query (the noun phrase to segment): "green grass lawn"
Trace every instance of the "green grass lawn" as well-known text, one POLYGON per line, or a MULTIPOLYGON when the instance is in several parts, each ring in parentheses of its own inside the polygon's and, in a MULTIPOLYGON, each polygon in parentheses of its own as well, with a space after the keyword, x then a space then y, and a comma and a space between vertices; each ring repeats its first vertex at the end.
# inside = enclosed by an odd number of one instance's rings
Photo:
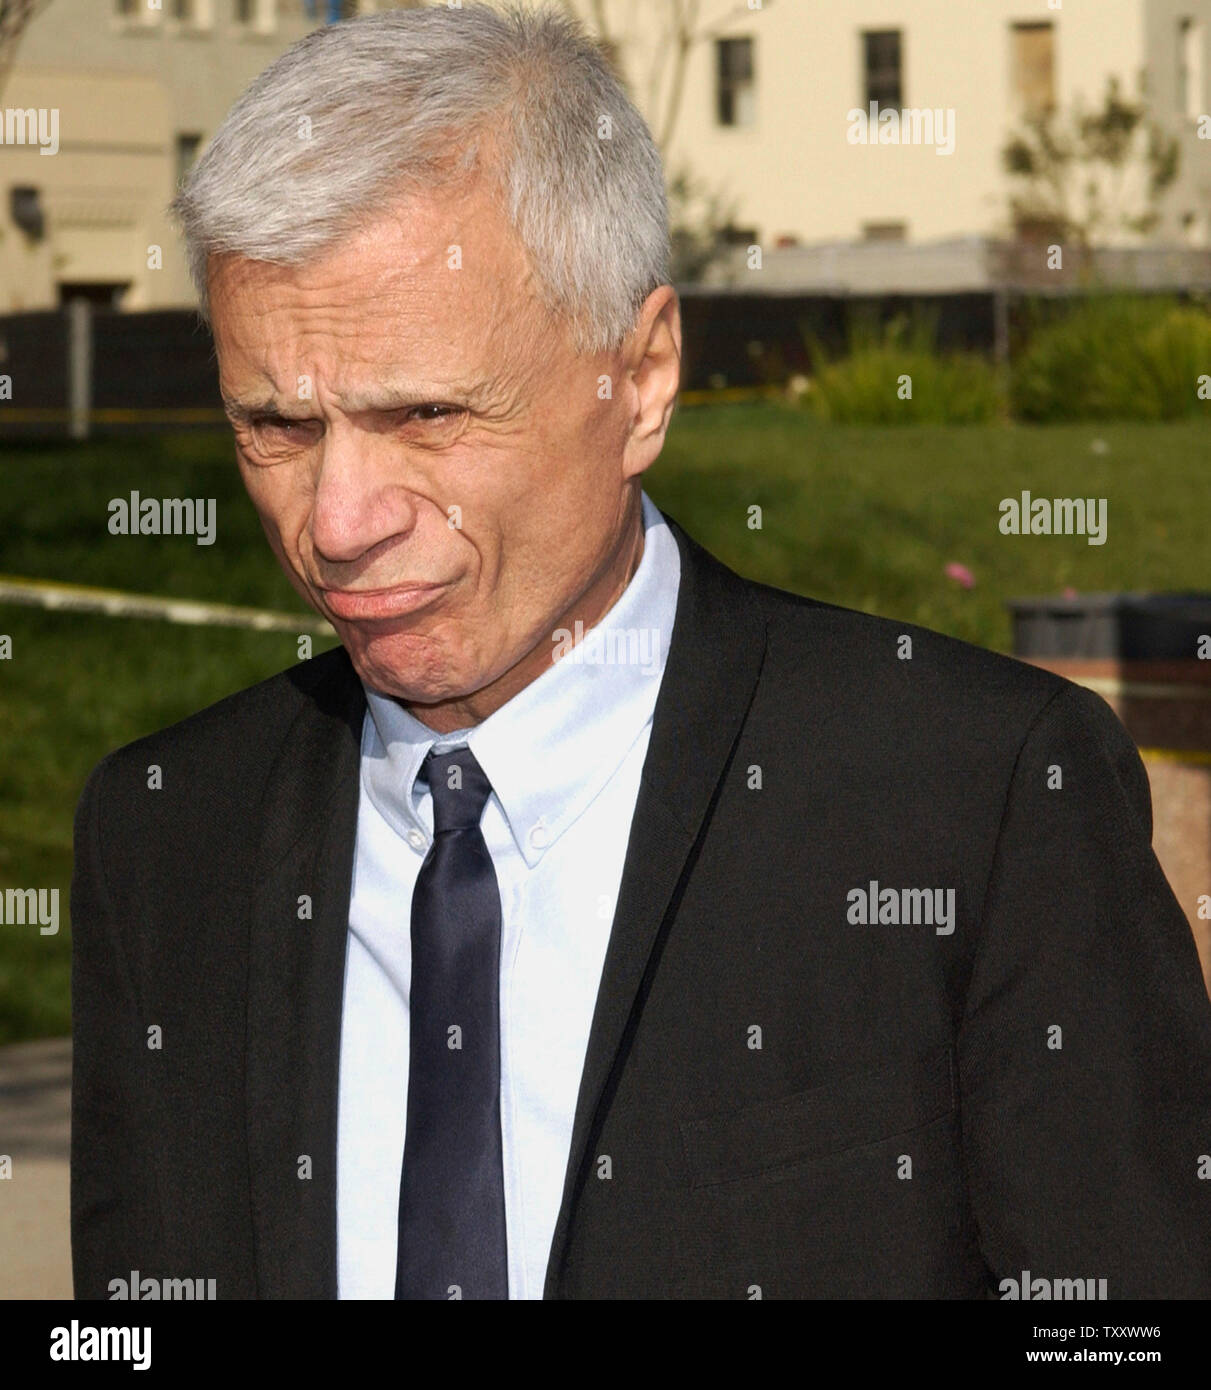
MULTIPOLYGON (((1210 588, 1211 444, 1204 425, 870 428, 825 426, 789 406, 733 405, 689 408, 676 415, 667 448, 648 479, 651 496, 703 544, 745 575, 842 604, 912 621, 1006 651, 1011 643, 1004 599, 1073 587, 1078 590, 1210 588), (998 532, 999 501, 1027 489, 1036 496, 1088 496, 1108 499, 1108 543, 1090 547, 1082 537, 1005 537, 998 532), (943 575, 951 560, 968 566, 977 582, 967 591, 943 575), (762 508, 762 530, 747 525, 751 506, 762 508)), ((66 922, 73 808, 87 772, 107 751, 282 669, 296 659, 295 637, 0 607, 0 633, 12 636, 13 660, 0 663, 0 886, 60 888, 63 922, 59 935, 42 937, 36 927, 0 926, 0 1043, 67 1031, 70 936, 66 922)), ((198 433, 96 442, 86 445, 4 446, 0 466, 0 573, 304 612, 272 558, 239 481, 226 435, 198 433), (207 548, 186 537, 116 537, 107 533, 108 501, 133 490, 155 497, 215 497, 218 504, 218 540, 207 548)))

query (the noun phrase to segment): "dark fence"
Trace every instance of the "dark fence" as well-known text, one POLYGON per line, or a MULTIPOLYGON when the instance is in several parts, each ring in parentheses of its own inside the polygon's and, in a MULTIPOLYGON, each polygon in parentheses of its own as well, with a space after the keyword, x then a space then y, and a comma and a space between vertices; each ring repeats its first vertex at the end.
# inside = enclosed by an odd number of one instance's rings
POLYGON ((791 374, 811 372, 807 338, 815 338, 830 357, 844 353, 853 324, 866 321, 883 325, 900 318, 930 323, 936 330, 936 346, 943 351, 996 352, 997 304, 994 292, 928 295, 834 296, 785 294, 766 295, 688 290, 682 292, 683 341, 683 390, 701 390, 724 386, 755 386, 784 382, 791 374))
POLYGON ((59 436, 65 432, 68 402, 68 319, 63 312, 13 314, 0 319, 0 375, 10 378, 11 399, 0 399, 0 431, 4 436, 45 434, 59 436))
MULTIPOLYGON (((168 427, 215 427, 223 424, 211 335, 192 309, 132 313, 77 306, 67 310, 0 317, 0 373, 11 377, 11 400, 0 399, 0 438, 126 433, 168 427)), ((687 288, 681 293, 684 331, 683 391, 780 384, 795 373, 811 373, 807 338, 815 338, 830 356, 843 353, 855 322, 885 324, 900 317, 932 325, 940 351, 966 350, 1004 358, 1021 341, 1038 299, 1030 295, 1000 291, 921 295, 843 296, 745 293, 687 288)))
POLYGON ((0 373, 11 377, 11 399, 0 401, 0 439, 120 434, 172 427, 214 427, 223 423, 212 337, 193 311, 180 310, 122 313, 113 309, 76 309, 0 317, 0 373))
POLYGON ((213 344, 209 331, 193 311, 163 311, 125 314, 108 309, 94 314, 93 377, 93 407, 99 411, 130 410, 221 409, 213 344))

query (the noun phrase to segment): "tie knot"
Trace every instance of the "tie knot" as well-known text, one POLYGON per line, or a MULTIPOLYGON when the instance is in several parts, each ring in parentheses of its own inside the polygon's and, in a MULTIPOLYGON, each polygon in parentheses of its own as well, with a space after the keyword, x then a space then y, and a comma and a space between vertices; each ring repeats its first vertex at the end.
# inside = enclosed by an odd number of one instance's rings
POLYGON ((463 747, 444 752, 431 751, 425 761, 425 774, 433 800, 434 834, 478 826, 492 789, 491 784, 470 749, 463 747))

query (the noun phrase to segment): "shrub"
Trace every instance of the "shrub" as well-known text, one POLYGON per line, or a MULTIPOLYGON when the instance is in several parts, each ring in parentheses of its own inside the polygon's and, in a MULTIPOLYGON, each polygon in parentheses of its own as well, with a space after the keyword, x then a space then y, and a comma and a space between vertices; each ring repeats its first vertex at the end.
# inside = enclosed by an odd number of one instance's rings
POLYGON ((1011 380, 1012 412, 1020 419, 1045 423, 1082 420, 1174 421, 1209 409, 1198 397, 1198 378, 1211 372, 1211 315, 1201 308, 1166 297, 1149 298, 1109 295, 1085 300, 1057 320, 1034 329, 1024 353, 1014 362, 1011 380))
POLYGON ((868 317, 851 320, 847 356, 831 361, 817 339, 805 331, 805 340, 814 371, 811 387, 804 395, 805 404, 824 420, 846 424, 982 423, 1002 417, 1005 411, 994 368, 980 356, 960 353, 942 354, 936 350, 936 325, 930 318, 896 319, 880 329, 868 317), (911 398, 903 398, 904 378, 910 379, 911 398))

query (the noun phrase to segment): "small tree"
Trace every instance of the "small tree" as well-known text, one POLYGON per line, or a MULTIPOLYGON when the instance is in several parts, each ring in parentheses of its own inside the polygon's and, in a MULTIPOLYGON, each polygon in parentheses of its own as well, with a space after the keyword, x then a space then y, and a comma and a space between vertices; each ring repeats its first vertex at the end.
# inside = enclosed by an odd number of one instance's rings
POLYGON ((736 209, 734 201, 728 199, 718 190, 694 176, 688 167, 682 166, 668 177, 668 195, 670 230, 671 273, 675 281, 693 283, 701 280, 709 268, 731 251, 734 241, 729 234, 734 224, 736 209))
MULTIPOLYGON (((728 234, 737 208, 722 192, 699 179, 687 163, 668 170, 671 144, 684 97, 685 79, 690 56, 698 46, 724 34, 731 23, 742 16, 753 16, 754 8, 741 0, 708 20, 702 14, 702 0, 660 0, 664 26, 647 57, 646 71, 641 74, 627 71, 623 62, 622 30, 611 15, 609 0, 561 0, 565 10, 592 33, 609 58, 619 78, 632 92, 643 91, 643 104, 653 136, 666 161, 674 280, 699 281, 709 266, 726 254, 730 245, 728 234)), ((764 0, 767 9, 775 0, 764 0)))
POLYGON ((1146 235, 1159 223, 1162 199, 1177 177, 1180 160, 1179 142, 1147 117, 1146 105, 1124 98, 1116 78, 1110 77, 1101 108, 1090 112, 1079 105, 1066 114, 1051 106, 1028 115, 1003 149, 1004 166, 1016 183, 1009 200, 1016 228, 1034 224, 1047 228, 1049 235, 1085 248, 1124 232, 1146 235))
POLYGON ((49 0, 0 0, 0 91, 2 89, 12 63, 20 38, 35 14, 47 4, 49 0))

